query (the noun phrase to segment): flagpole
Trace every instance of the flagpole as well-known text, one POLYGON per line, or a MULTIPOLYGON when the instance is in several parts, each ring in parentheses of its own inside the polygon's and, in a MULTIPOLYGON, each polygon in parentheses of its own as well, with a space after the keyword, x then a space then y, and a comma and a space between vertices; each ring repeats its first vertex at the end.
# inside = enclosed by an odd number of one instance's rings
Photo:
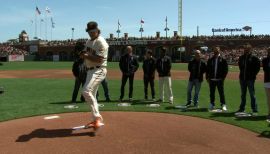
POLYGON ((52 29, 53 29, 51 25, 51 42, 52 40, 52 29))
POLYGON ((142 34, 144 30, 143 29, 143 23, 144 21, 142 19, 142 17, 140 22, 141 26, 139 32, 141 32, 141 37, 142 39, 142 34))
POLYGON ((37 13, 35 9, 35 34, 34 38, 37 38, 37 13))
POLYGON ((53 30, 55 22, 54 24, 53 19, 51 16, 50 20, 51 18, 51 42, 52 40, 53 35, 52 37, 53 33, 52 35, 53 31, 52 33, 53 30))
MULTIPOLYGON (((141 39, 142 37, 142 30, 141 32, 141 39)), ((141 24, 141 30, 142 28, 142 22, 141 24)))
POLYGON ((166 18, 166 39, 167 37, 167 16, 166 18))
POLYGON ((74 40, 74 32, 75 28, 71 28, 72 32, 72 36, 71 40, 74 40))
POLYGON ((30 27, 29 39, 29 41, 31 37, 30 36, 33 36, 33 20, 31 18, 30 23, 30 27))
POLYGON ((118 22, 118 40, 119 38, 119 32, 120 34, 119 25, 119 19, 118 22))
POLYGON ((45 38, 47 41, 47 12, 45 12, 45 38))
POLYGON ((141 20, 141 37, 142 39, 142 34, 143 30, 142 29, 143 29, 142 22, 142 18, 141 20))
POLYGON ((166 39, 167 37, 167 31, 169 31, 169 29, 167 23, 168 23, 167 20, 167 15, 165 21, 166 22, 166 26, 164 30, 165 30, 166 34, 166 39))
POLYGON ((42 21, 41 20, 43 19, 40 19, 40 40, 42 37, 42 32, 41 34, 42 30, 42 21))
POLYGON ((118 35, 118 39, 119 39, 120 29, 119 18, 118 20, 118 27, 117 31, 118 35))

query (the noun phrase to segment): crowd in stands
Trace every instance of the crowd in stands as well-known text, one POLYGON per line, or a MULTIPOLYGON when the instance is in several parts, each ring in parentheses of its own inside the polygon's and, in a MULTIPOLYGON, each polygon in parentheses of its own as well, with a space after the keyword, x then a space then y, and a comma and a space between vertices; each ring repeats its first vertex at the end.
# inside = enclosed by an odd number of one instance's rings
POLYGON ((203 40, 201 41, 210 40, 222 40, 220 41, 225 40, 270 40, 270 35, 215 35, 213 36, 199 36, 185 37, 185 39, 194 40, 203 40))
POLYGON ((0 45, 0 57, 5 57, 9 55, 28 55, 28 52, 24 50, 19 49, 11 46, 4 45, 0 45))
POLYGON ((128 39, 127 39, 123 37, 119 38, 108 38, 105 40, 110 41, 123 41, 130 40, 128 41, 140 40, 144 41, 144 40, 148 41, 148 40, 152 41, 150 40, 177 40, 181 38, 179 37, 166 37, 168 38, 164 37, 159 37, 159 38, 151 36, 147 36, 149 37, 128 37, 128 39))
MULTIPOLYGON (((202 41, 213 40, 217 41, 234 40, 270 40, 270 35, 222 35, 206 36, 200 35, 202 36, 184 36, 183 35, 182 40, 196 41, 200 40, 202 41)), ((147 41, 156 40, 166 41, 167 40, 178 40, 182 39, 178 36, 166 37, 158 37, 158 38, 154 36, 148 36, 146 37, 127 37, 129 38, 122 37, 118 38, 114 37, 105 39, 108 41, 124 41, 129 40, 127 41, 143 40, 147 41)), ((72 46, 76 44, 76 42, 81 41, 86 42, 87 40, 87 38, 79 38, 81 39, 71 40, 73 39, 61 40, 54 40, 50 41, 46 40, 43 40, 47 46, 72 46)), ((12 43, 5 42, 7 43, 0 43, 1 46, 1 44, 8 45, 14 45, 14 43, 10 44, 12 43)))
POLYGON ((72 46, 76 44, 76 41, 70 40, 56 40, 52 41, 48 41, 46 45, 51 46, 71 46, 72 44, 72 46))
MULTIPOLYGON (((230 35, 226 36, 222 35, 217 35, 213 36, 194 36, 188 37, 186 36, 182 38, 185 40, 192 40, 196 41, 199 40, 203 41, 212 40, 224 41, 229 40, 270 40, 270 35, 230 35)), ((6 42, 4 43, 0 43, 0 55, 3 56, 13 54, 22 54, 26 55, 27 53, 28 52, 12 47, 13 43, 11 42, 6 42)), ((43 41, 44 44, 48 46, 75 46, 76 42, 80 41, 81 42, 86 42, 88 38, 79 38, 81 39, 71 40, 72 39, 64 40, 43 41)), ((234 64, 238 62, 238 57, 243 53, 238 49, 223 49, 223 56, 227 59, 230 64, 234 64)), ((152 36, 147 36, 149 37, 128 37, 128 41, 140 40, 144 41, 143 40, 147 41, 152 40, 180 40, 180 37, 161 37, 157 38, 152 36)), ((261 59, 266 56, 266 53, 267 47, 262 47, 260 48, 253 48, 253 53, 261 59)), ((115 38, 107 38, 107 41, 126 41, 126 38, 122 37, 121 38, 117 38, 113 37, 115 38)), ((205 52, 205 57, 207 60, 211 53, 205 52)))
MULTIPOLYGON (((270 40, 270 35, 222 35, 206 36, 200 35, 202 36, 183 36, 182 39, 184 40, 200 40, 204 41, 211 40, 247 40, 270 40)), ((128 40, 180 40, 181 38, 179 36, 167 37, 159 37, 159 38, 151 36, 147 36, 149 37, 128 37, 128 40)), ((107 41, 116 41, 118 40, 123 41, 127 39, 123 37, 122 37, 120 38, 107 38, 107 41)))
MULTIPOLYGON (((238 49, 235 49, 231 50, 224 50, 223 55, 226 59, 227 59, 228 63, 232 64, 236 64, 238 62, 238 58, 243 54, 242 51, 241 51, 238 49)), ((253 48, 252 50, 252 54, 255 55, 261 60, 265 57, 267 56, 267 47, 262 47, 264 48, 253 48)))
MULTIPOLYGON (((231 64, 237 64, 239 58, 243 53, 244 52, 239 49, 226 49, 222 50, 222 57, 224 57, 230 65, 231 64)), ((252 54, 255 55, 261 60, 265 57, 267 56, 267 48, 269 47, 263 47, 259 48, 253 48, 252 50, 252 54)), ((212 56, 212 52, 203 52, 204 58, 206 60, 207 60, 212 56)))

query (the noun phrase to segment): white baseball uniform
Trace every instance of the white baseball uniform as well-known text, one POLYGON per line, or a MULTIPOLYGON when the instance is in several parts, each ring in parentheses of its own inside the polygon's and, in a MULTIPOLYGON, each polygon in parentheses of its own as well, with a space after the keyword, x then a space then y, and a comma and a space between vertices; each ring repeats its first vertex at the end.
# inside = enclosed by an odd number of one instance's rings
POLYGON ((165 77, 159 77, 159 90, 160 98, 162 101, 163 103, 164 101, 164 94, 165 94, 169 97, 169 101, 172 102, 173 102, 173 97, 172 86, 171 77, 167 77, 169 76, 165 77))
POLYGON ((94 120, 98 117, 102 118, 102 117, 99 112, 98 101, 97 103, 96 95, 98 88, 99 84, 105 79, 107 72, 106 65, 107 67, 107 60, 108 50, 109 46, 106 41, 103 37, 99 36, 94 40, 91 41, 90 39, 86 42, 85 49, 88 53, 89 54, 95 54, 99 56, 103 57, 103 61, 99 63, 91 61, 87 59, 85 59, 85 63, 88 69, 87 74, 86 82, 83 88, 83 95, 85 98, 86 102, 88 102, 92 109, 93 120, 94 120))

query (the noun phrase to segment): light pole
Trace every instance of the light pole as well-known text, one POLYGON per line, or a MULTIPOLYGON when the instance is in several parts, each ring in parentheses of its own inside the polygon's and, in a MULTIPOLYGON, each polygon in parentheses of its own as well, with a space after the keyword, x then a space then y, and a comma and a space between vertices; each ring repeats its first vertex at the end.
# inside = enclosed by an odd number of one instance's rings
POLYGON ((71 40, 75 39, 74 38, 74 32, 75 28, 71 28, 72 32, 72 39, 71 40))
POLYGON ((165 22, 166 20, 166 25, 164 31, 165 29, 166 35, 166 40, 167 38, 167 33, 170 29, 168 27, 167 21, 167 17, 166 15, 166 19, 165 22))
POLYGON ((45 21, 42 19, 40 19, 40 39, 42 39, 42 23, 45 21))
POLYGON ((178 0, 178 29, 180 37, 181 40, 182 38, 182 0, 178 0))
POLYGON ((197 37, 199 37, 199 26, 197 26, 197 37))
POLYGON ((140 22, 141 26, 139 30, 139 32, 141 33, 141 37, 142 39, 142 34, 144 31, 143 26, 144 20, 143 22, 142 18, 140 22))
POLYGON ((119 34, 121 33, 120 28, 121 24, 120 26, 120 23, 118 19, 118 27, 117 31, 116 31, 118 35, 118 40, 119 38, 119 34))
POLYGON ((140 33, 141 31, 141 37, 142 39, 142 34, 144 31, 143 27, 141 27, 139 31, 140 33))
POLYGON ((180 44, 181 46, 179 50, 180 52, 180 63, 181 61, 181 55, 182 57, 181 53, 184 48, 182 48, 183 44, 182 31, 182 27, 183 29, 182 24, 182 7, 183 9, 182 5, 182 3, 183 5, 182 0, 178 0, 178 28, 180 39, 180 44))

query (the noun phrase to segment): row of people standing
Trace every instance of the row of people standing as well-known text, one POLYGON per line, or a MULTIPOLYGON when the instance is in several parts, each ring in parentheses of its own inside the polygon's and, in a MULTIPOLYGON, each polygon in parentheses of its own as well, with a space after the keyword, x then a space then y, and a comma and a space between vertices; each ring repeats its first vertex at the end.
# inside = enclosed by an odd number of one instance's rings
POLYGON ((188 70, 190 74, 189 79, 187 90, 187 102, 185 106, 187 107, 187 108, 192 106, 192 102, 193 100, 193 103, 194 107, 198 107, 199 103, 199 95, 204 74, 206 74, 206 79, 209 85, 210 93, 210 105, 209 110, 214 110, 216 105, 215 100, 215 92, 217 87, 219 93, 221 106, 222 110, 226 111, 227 110, 224 91, 224 82, 228 72, 228 65, 226 59, 225 59, 220 55, 220 51, 221 52, 219 47, 216 47, 212 49, 214 54, 207 62, 207 63, 202 60, 201 58, 201 54, 200 50, 196 50, 194 55, 195 55, 193 59, 189 62, 188 66, 188 70), (192 89, 195 88, 195 92, 194 96, 192 101, 192 90, 192 89))
MULTIPOLYGON (((221 110, 227 111, 226 103, 225 99, 224 90, 224 82, 226 78, 228 71, 228 65, 226 59, 222 58, 221 51, 219 47, 215 47, 213 50, 214 54, 206 63, 201 60, 200 55, 200 51, 198 50, 195 51, 195 58, 189 62, 188 67, 190 74, 189 82, 187 90, 187 102, 186 107, 190 107, 192 102, 191 95, 192 88, 195 87, 195 94, 193 100, 195 108, 198 106, 198 101, 201 83, 203 82, 203 74, 206 73, 206 79, 209 84, 210 94, 210 110, 215 109, 215 92, 216 86, 220 96, 221 110)), ((252 47, 249 45, 245 45, 240 49, 243 53, 239 58, 238 64, 240 72, 239 75, 239 79, 241 91, 241 101, 238 109, 235 113, 236 115, 245 112, 246 102, 246 95, 248 89, 251 100, 252 115, 255 116, 258 114, 258 107, 255 94, 255 83, 257 74, 259 73, 261 64, 259 58, 252 54, 252 47)), ((269 55, 263 59, 262 64, 264 72, 264 85, 266 93, 267 102, 269 109, 267 118, 270 122, 270 47, 267 51, 269 55)))
POLYGON ((264 86, 266 95, 266 99, 268 106, 268 112, 267 121, 270 122, 270 48, 268 48, 267 51, 267 57, 262 60, 262 64, 264 73, 264 86))
MULTIPOLYGON (((228 73, 228 64, 226 59, 221 56, 222 54, 220 47, 213 47, 213 55, 206 63, 202 60, 200 51, 196 49, 194 58, 188 63, 188 70, 190 73, 187 89, 187 100, 186 107, 192 106, 192 102, 195 107, 198 107, 199 101, 199 95, 202 82, 203 82, 204 74, 208 83, 210 92, 210 104, 209 111, 216 109, 215 91, 218 90, 220 101, 221 110, 227 111, 227 108, 224 90, 224 82, 228 73), (192 91, 195 87, 195 93, 192 101, 192 91)), ((159 78, 159 101, 164 102, 164 92, 168 92, 168 99, 170 103, 173 103, 173 98, 171 78, 171 61, 170 57, 166 55, 166 48, 162 48, 160 56, 156 61, 151 50, 147 50, 143 63, 144 83, 144 96, 147 101, 148 97, 148 87, 150 83, 152 99, 155 100, 155 88, 154 84, 155 76, 155 70, 157 70, 159 78)), ((260 62, 259 58, 252 54, 252 47, 249 45, 245 45, 240 49, 243 53, 239 58, 238 66, 240 71, 239 76, 241 95, 241 101, 239 107, 235 114, 245 112, 246 102, 246 95, 248 89, 251 100, 251 105, 252 113, 255 117, 258 113, 258 107, 255 94, 255 86, 256 77, 260 70, 260 62)), ((124 96, 124 88, 128 78, 129 80, 129 100, 132 100, 133 92, 133 87, 134 73, 138 70, 139 64, 136 56, 132 54, 132 46, 127 46, 127 54, 123 55, 119 63, 119 66, 122 72, 122 77, 120 101, 122 101, 124 96)), ((270 119, 270 49, 269 49, 268 57, 263 60, 263 66, 265 74, 265 86, 269 108, 269 114, 268 118, 270 119)))
MULTIPOLYGON (((190 74, 187 90, 187 101, 186 106, 188 107, 192 106, 192 102, 195 107, 198 107, 199 103, 199 94, 204 74, 209 85, 210 93, 210 110, 214 110, 216 108, 215 97, 215 92, 217 87, 220 98, 221 110, 227 111, 226 101, 224 91, 224 82, 228 73, 228 62, 221 56, 222 52, 219 47, 213 47, 213 55, 206 63, 201 58, 201 54, 199 50, 196 50, 194 58, 188 63, 188 70, 190 74), (195 93, 193 99, 191 94, 194 87, 195 89, 195 93)), ((152 100, 156 101, 155 82, 154 84, 156 70, 158 72, 159 80, 159 93, 160 95, 158 101, 163 102, 165 101, 164 94, 166 91, 168 94, 168 101, 173 104, 173 98, 171 76, 171 58, 166 55, 167 49, 162 47, 159 59, 155 59, 151 50, 147 50, 143 64, 144 98, 149 100, 148 93, 148 86, 150 85, 152 100)), ((235 114, 245 112, 246 100, 246 94, 248 89, 251 100, 252 115, 257 115, 258 111, 258 107, 255 94, 255 87, 254 87, 257 75, 260 70, 260 59, 252 54, 252 49, 250 45, 247 45, 240 49, 243 53, 239 58, 238 64, 240 71, 239 77, 241 92, 241 101, 239 107, 235 114)), ((129 80, 129 92, 128 97, 130 101, 132 101, 133 95, 133 88, 134 76, 139 67, 139 63, 137 57, 133 54, 133 50, 131 46, 126 46, 127 53, 121 57, 119 65, 122 75, 120 96, 119 100, 123 101, 125 90, 126 81, 129 80)), ((264 73, 265 90, 269 109, 269 114, 268 118, 270 121, 270 49, 268 49, 268 55, 262 62, 264 73)), ((76 100, 77 94, 80 87, 85 81, 84 75, 75 70, 73 72, 76 78, 72 101, 76 100)), ((106 101, 110 101, 108 87, 106 79, 102 83, 105 93, 106 101)), ((82 63, 84 62, 79 58, 73 65, 83 70, 82 63)), ((80 100, 84 101, 83 96, 80 100)))
MULTIPOLYGON (((163 102, 165 101, 165 95, 164 97, 165 92, 168 92, 168 97, 169 103, 173 104, 173 94, 172 90, 171 73, 171 59, 170 57, 166 55, 167 50, 166 48, 162 48, 160 57, 156 60, 153 56, 153 54, 151 50, 147 50, 144 61, 143 62, 143 68, 144 76, 143 74, 144 84, 144 97, 147 101, 148 97, 148 85, 150 84, 152 99, 152 100, 156 101, 156 95, 154 83, 155 77, 155 71, 157 70, 159 78, 159 93, 160 95, 158 101, 163 102)), ((135 72, 137 71, 139 67, 139 63, 137 57, 133 54, 133 50, 131 46, 127 46, 127 53, 121 57, 119 64, 120 69, 122 73, 121 88, 121 94, 119 100, 119 101, 123 101, 125 89, 125 84, 126 86, 127 79, 129 79, 129 101, 132 101, 133 93, 133 84, 135 72)))

